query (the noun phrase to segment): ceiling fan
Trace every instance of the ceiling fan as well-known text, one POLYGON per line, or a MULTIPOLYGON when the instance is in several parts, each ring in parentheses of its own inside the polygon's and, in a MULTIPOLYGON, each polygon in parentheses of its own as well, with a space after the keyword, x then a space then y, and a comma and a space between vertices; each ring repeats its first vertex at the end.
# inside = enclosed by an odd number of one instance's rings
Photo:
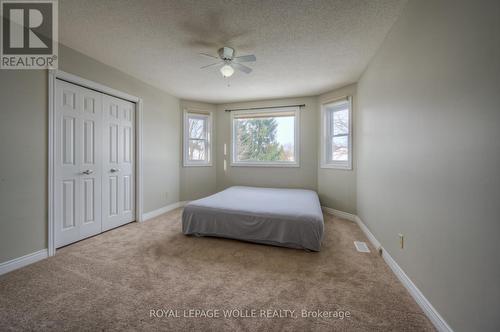
POLYGON ((220 61, 201 67, 200 69, 203 69, 215 66, 221 66, 220 69, 221 74, 226 78, 232 76, 235 68, 247 74, 251 73, 253 69, 241 63, 248 62, 255 62, 256 58, 254 54, 239 56, 235 57, 235 49, 228 47, 223 47, 218 50, 219 57, 214 56, 206 53, 200 53, 200 54, 220 61))

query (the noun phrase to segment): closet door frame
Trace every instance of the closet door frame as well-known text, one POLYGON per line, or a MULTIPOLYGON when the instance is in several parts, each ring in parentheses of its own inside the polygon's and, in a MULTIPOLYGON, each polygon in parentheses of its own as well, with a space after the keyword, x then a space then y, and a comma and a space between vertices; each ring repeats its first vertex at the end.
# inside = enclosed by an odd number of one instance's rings
POLYGON ((141 98, 116 90, 112 88, 80 77, 60 70, 50 69, 48 71, 48 233, 48 255, 52 256, 56 254, 55 237, 55 193, 54 189, 55 185, 55 134, 56 130, 55 117, 56 78, 86 88, 131 102, 135 104, 135 207, 135 222, 142 222, 143 206, 143 185, 142 144, 143 122, 143 102, 141 98))

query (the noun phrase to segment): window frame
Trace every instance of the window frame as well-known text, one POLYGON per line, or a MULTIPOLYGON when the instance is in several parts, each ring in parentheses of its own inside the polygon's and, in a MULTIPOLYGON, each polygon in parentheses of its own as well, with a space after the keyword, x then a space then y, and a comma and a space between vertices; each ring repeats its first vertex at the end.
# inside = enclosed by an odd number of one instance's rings
POLYGON ((300 107, 285 107, 273 108, 272 110, 264 108, 258 109, 231 111, 230 121, 231 131, 230 166, 235 167, 300 167, 300 107), (265 161, 261 162, 257 161, 239 161, 235 159, 236 155, 236 143, 235 136, 236 132, 235 127, 235 120, 238 115, 257 115, 264 113, 278 113, 281 112, 294 112, 294 155, 295 159, 293 162, 285 161, 272 161, 274 162, 265 161))
MULTIPOLYGON (((347 170, 353 170, 353 143, 352 138, 353 124, 352 97, 347 95, 347 97, 337 98, 323 102, 321 106, 321 163, 320 167, 323 168, 347 170), (332 132, 332 125, 331 120, 332 116, 335 111, 326 111, 327 107, 333 107, 342 105, 346 103, 348 104, 348 112, 349 120, 348 129, 349 131, 347 135, 337 135, 338 137, 345 136, 348 138, 348 160, 344 161, 334 161, 331 155, 331 141, 334 136, 332 132)), ((340 111, 340 108, 336 111, 340 111)))
POLYGON ((213 112, 209 111, 192 109, 185 109, 183 112, 183 167, 209 167, 213 166, 212 159, 212 151, 213 141, 212 137, 213 129, 213 112), (207 123, 206 136, 206 141, 205 145, 207 158, 206 160, 198 161, 189 160, 189 142, 191 139, 189 136, 189 118, 191 117, 205 118, 207 123))

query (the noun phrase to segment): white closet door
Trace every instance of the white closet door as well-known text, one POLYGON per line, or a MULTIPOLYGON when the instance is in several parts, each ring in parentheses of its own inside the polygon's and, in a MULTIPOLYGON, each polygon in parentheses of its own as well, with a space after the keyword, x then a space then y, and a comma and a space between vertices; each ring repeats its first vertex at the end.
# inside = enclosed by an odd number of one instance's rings
POLYGON ((56 80, 55 114, 55 145, 55 215, 56 247, 60 247, 93 235, 100 233, 102 228, 101 217, 101 191, 102 153, 100 149, 100 143, 102 139, 102 95, 94 91, 59 80, 56 80))
POLYGON ((134 149, 135 135, 135 104, 113 97, 107 95, 103 95, 103 166, 102 170, 103 178, 103 189, 102 230, 107 230, 135 220, 135 172, 134 167, 135 153, 134 149))

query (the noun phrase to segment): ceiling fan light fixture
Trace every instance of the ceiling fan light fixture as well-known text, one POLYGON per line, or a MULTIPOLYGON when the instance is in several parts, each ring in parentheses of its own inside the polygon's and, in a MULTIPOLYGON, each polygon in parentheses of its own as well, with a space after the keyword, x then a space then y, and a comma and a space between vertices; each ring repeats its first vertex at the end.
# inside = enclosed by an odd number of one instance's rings
POLYGON ((234 74, 234 70, 233 67, 228 64, 225 64, 224 66, 220 68, 220 71, 224 78, 227 78, 233 75, 234 74))

